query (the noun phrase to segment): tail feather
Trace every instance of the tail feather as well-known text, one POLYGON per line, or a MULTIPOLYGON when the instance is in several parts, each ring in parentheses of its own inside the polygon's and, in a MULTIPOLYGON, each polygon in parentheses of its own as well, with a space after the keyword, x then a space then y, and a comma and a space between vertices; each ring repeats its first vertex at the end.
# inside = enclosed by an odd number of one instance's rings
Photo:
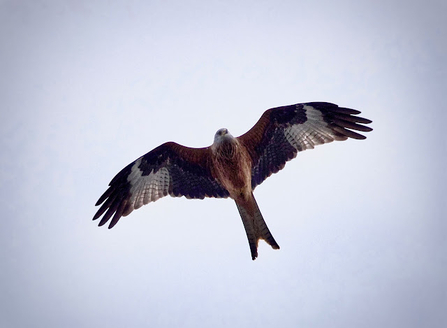
POLYGON ((278 249, 280 248, 268 228, 266 222, 265 222, 253 195, 249 199, 245 201, 236 200, 236 204, 239 212, 241 216, 247 236, 252 257, 253 261, 257 258, 258 254, 257 250, 258 244, 259 239, 263 239, 274 249, 278 249))

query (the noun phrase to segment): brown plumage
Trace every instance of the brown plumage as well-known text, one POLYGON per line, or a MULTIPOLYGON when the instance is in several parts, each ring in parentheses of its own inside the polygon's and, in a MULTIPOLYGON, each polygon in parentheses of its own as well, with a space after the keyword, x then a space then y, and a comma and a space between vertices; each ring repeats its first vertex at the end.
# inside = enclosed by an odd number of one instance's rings
POLYGON ((286 162, 296 156, 298 152, 313 148, 316 145, 351 138, 365 140, 364 136, 351 130, 368 132, 373 129, 361 124, 370 124, 370 120, 356 116, 360 111, 340 107, 330 103, 313 102, 280 107, 267 110, 250 130, 236 139, 225 129, 218 130, 212 145, 205 148, 188 148, 172 142, 163 144, 129 164, 112 179, 106 192, 101 196, 96 205, 102 205, 92 219, 96 220, 102 216, 99 225, 103 225, 111 218, 109 228, 113 227, 121 217, 129 214, 143 205, 168 195, 202 199, 206 197, 225 198, 229 197, 235 200, 246 231, 253 261, 257 256, 258 239, 263 239, 275 249, 279 249, 262 216, 253 194, 255 187, 264 181, 267 177, 283 168, 286 162))

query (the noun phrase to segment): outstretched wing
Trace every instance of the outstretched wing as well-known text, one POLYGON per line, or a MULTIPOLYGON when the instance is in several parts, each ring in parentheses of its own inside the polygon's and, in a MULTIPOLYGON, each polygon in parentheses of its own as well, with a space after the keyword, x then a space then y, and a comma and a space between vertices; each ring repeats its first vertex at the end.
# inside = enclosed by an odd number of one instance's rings
POLYGON ((361 124, 370 124, 370 120, 356 116, 361 111, 340 107, 332 103, 320 102, 310 102, 274 108, 267 110, 253 127, 247 133, 237 138, 247 148, 253 161, 252 168, 252 185, 253 189, 273 173, 277 172, 283 168, 286 162, 296 157, 297 152, 312 148, 316 145, 327 143, 337 140, 345 140, 349 138, 360 139, 365 139, 366 137, 352 130, 368 132, 373 129, 361 124))
POLYGON ((113 216, 108 229, 113 227, 122 216, 126 216, 143 205, 168 195, 175 197, 186 196, 184 197, 201 199, 208 197, 225 198, 229 196, 229 192, 215 180, 211 171, 209 148, 188 148, 172 142, 168 142, 156 148, 128 165, 115 176, 109 184, 109 187, 95 205, 102 205, 92 219, 95 220, 104 215, 100 221, 99 226, 103 225, 113 216))

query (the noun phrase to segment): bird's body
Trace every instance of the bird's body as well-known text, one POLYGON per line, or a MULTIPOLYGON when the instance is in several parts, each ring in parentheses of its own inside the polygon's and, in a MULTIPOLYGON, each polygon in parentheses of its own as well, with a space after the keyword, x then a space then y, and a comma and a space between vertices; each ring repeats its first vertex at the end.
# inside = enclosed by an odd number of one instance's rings
POLYGON ((249 243, 252 259, 257 258, 257 247, 259 239, 263 239, 275 249, 280 249, 278 245, 271 234, 262 216, 253 194, 251 184, 251 173, 252 161, 250 156, 245 147, 242 147, 238 139, 229 134, 227 129, 220 129, 216 134, 214 143, 211 147, 213 166, 216 170, 215 178, 229 193, 230 198, 234 199, 242 219, 249 243))
POLYGON ((269 176, 283 168, 286 162, 295 157, 298 152, 335 140, 345 140, 349 137, 356 139, 365 139, 362 135, 351 130, 368 132, 373 129, 360 124, 367 124, 372 121, 356 116, 360 112, 352 109, 342 108, 330 103, 319 103, 315 102, 280 107, 267 110, 253 128, 243 135, 235 138, 224 128, 217 131, 212 145, 205 148, 190 148, 171 142, 161 145, 128 165, 112 179, 106 192, 101 196, 96 205, 103 204, 92 219, 97 219, 103 215, 99 225, 103 225, 112 217, 109 228, 113 227, 121 217, 130 214, 133 210, 167 195, 202 199, 206 197, 231 198, 235 201, 246 231, 253 261, 257 256, 257 247, 259 239, 263 239, 275 249, 279 249, 262 216, 252 191, 269 176))
POLYGON ((211 147, 211 156, 213 164, 215 177, 219 182, 229 193, 230 197, 234 199, 245 198, 251 193, 251 170, 252 162, 249 154, 245 148, 241 147, 240 143, 237 139, 230 135, 226 129, 221 129, 216 134, 215 141, 211 147), (221 130, 225 131, 227 132, 221 132, 221 130))

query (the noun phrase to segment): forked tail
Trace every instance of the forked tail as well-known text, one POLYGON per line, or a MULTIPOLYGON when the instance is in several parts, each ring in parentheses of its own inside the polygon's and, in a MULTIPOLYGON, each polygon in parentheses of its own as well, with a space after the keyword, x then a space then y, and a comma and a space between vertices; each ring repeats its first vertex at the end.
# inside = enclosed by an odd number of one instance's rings
POLYGON ((278 249, 280 248, 268 228, 266 222, 265 222, 254 197, 252 193, 250 199, 242 201, 238 200, 236 202, 237 207, 242 219, 247 236, 251 252, 252 260, 256 259, 258 255, 257 248, 259 239, 263 239, 274 249, 278 249))

